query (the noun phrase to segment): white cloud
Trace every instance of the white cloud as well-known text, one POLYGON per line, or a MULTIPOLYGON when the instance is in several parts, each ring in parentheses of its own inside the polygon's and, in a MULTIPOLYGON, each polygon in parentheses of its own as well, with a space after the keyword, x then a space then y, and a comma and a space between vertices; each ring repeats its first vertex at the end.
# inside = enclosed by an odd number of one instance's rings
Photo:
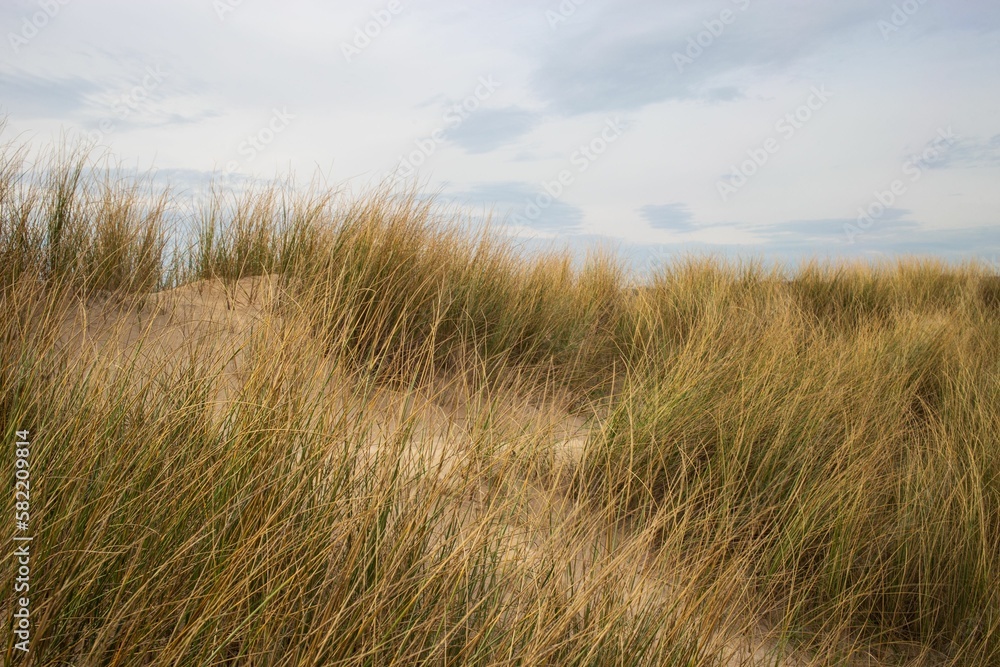
MULTIPOLYGON (((660 0, 589 0, 553 28, 545 12, 559 3, 473 1, 457 3, 400 1, 389 21, 377 22, 389 8, 389 0, 373 0, 351 5, 295 0, 284 3, 236 2, 221 21, 210 0, 183 0, 160 4, 91 0, 66 3, 26 45, 14 50, 5 38, 0 65, 0 113, 9 114, 8 135, 29 130, 41 141, 57 138, 59 129, 93 132, 153 66, 170 73, 101 138, 125 161, 189 174, 220 169, 235 158, 247 174, 265 178, 290 168, 306 180, 318 168, 332 181, 377 182, 393 170, 417 142, 435 132, 450 105, 471 95, 481 77, 492 76, 504 84, 427 155, 420 174, 430 189, 477 194, 479 205, 515 206, 510 183, 522 184, 516 194, 537 193, 612 114, 622 114, 631 124, 621 140, 560 196, 545 234, 601 235, 642 243, 694 239, 707 244, 758 244, 783 252, 821 251, 821 237, 800 234, 791 246, 787 221, 849 220, 941 126, 952 125, 965 142, 907 192, 904 206, 916 231, 951 234, 948 252, 967 242, 970 253, 994 238, 998 213, 996 137, 1000 135, 1000 82, 994 64, 1000 56, 1000 8, 988 1, 927 2, 885 40, 878 23, 892 12, 891 4, 857 0, 819 5, 789 0, 723 0, 664 3, 660 0), (812 86, 826 85, 836 96, 786 142, 730 201, 721 202, 714 186, 735 162, 774 133, 774 120, 798 106, 812 86), (274 109, 287 109, 296 119, 251 160, 239 159, 242 142, 265 127, 274 109), (734 15, 681 73, 670 56, 728 9, 734 15), (666 204, 684 206, 690 230, 656 229, 639 211, 666 204), (348 62, 341 49, 376 19, 364 49, 348 62)), ((0 7, 0 23, 15 33, 39 5, 23 0, 0 7)), ((916 247, 910 239, 880 237, 878 252, 916 247)))

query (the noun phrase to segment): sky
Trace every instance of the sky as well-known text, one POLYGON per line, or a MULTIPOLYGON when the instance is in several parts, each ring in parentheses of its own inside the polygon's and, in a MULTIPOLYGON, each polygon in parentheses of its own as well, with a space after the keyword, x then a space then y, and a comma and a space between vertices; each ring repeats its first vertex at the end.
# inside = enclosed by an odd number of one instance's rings
POLYGON ((317 0, 184 0, 133 2, 118 0, 5 0, 0 7, 0 118, 7 117, 3 137, 50 145, 68 137, 90 142, 128 167, 154 170, 181 192, 198 192, 208 181, 242 183, 288 175, 349 189, 411 184, 469 220, 489 217, 501 232, 531 244, 614 247, 640 264, 691 252, 796 261, 810 258, 933 255, 948 259, 979 258, 1000 265, 1000 6, 995 0, 717 0, 515 0, 324 2, 317 0))

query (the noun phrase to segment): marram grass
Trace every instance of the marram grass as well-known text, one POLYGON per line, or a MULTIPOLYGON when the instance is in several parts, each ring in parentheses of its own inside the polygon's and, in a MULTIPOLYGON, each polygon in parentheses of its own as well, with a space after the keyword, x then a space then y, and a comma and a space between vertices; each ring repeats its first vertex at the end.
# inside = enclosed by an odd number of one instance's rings
MULTIPOLYGON (((190 218, 194 234, 170 228, 177 202, 140 179, 119 179, 77 152, 30 162, 26 148, 7 145, 0 160, 0 469, 13 472, 15 431, 31 431, 31 648, 25 656, 4 629, 4 662, 37 665, 451 665, 999 664, 1000 648, 1000 284, 986 267, 911 259, 877 265, 808 263, 790 275, 753 264, 736 265, 694 258, 665 267, 638 285, 609 253, 595 253, 579 268, 563 253, 524 257, 496 235, 438 224, 438 209, 409 192, 374 192, 349 199, 327 192, 271 188, 217 195, 190 218)), ((15 567, 0 573, 0 608, 11 629, 15 567)), ((15 516, 11 492, 3 516, 15 516)))

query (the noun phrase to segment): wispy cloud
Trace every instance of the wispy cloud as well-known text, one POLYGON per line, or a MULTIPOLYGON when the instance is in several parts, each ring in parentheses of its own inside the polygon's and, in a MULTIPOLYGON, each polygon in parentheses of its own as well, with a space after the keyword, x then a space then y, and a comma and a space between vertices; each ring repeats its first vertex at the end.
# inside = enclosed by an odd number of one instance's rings
POLYGON ((531 130, 541 119, 542 115, 525 109, 512 106, 498 109, 483 109, 468 118, 465 122, 446 132, 445 137, 472 154, 489 152, 512 142, 531 130))
MULTIPOLYGON (((67 3, 29 45, 0 58, 0 112, 8 115, 7 135, 54 136, 62 129, 107 139, 108 149, 124 160, 186 173, 212 172, 238 159, 252 179, 292 170, 301 176, 320 171, 327 182, 361 186, 399 172, 481 214, 488 210, 514 226, 567 242, 610 237, 638 245, 687 238, 682 247, 724 252, 876 254, 912 250, 975 253, 992 242, 1000 205, 994 169, 1000 164, 1000 76, 993 64, 1000 59, 1000 6, 983 0, 928 1, 903 18, 892 16, 902 1, 843 0, 836 3, 803 3, 799 0, 629 0, 562 4, 524 0, 407 4, 389 20, 386 0, 364 6, 301 0, 288 4, 231 2, 222 22, 208 0, 149 3, 96 0, 67 3), (812 87, 826 85, 836 97, 789 141, 774 122, 798 111, 812 87), (275 108, 295 114, 295 126, 271 143, 262 128, 275 108), (913 161, 936 147, 927 138, 936 127, 953 128, 958 140, 926 161, 913 161), (720 198, 720 175, 731 185, 733 168, 756 173, 737 196, 720 198), (348 61, 340 48, 366 29, 378 35, 348 61), (598 140, 608 119, 620 120, 613 149, 598 140), (170 72, 160 86, 142 86, 147 66, 170 72), (859 211, 872 217, 851 245, 843 226, 858 223, 859 211), (267 146, 250 160, 241 148, 250 136, 267 146), (880 22, 896 20, 887 40, 880 22), (678 68, 677 53, 691 60, 678 68)), ((39 6, 35 0, 18 0, 0 5, 0 22, 16 33, 39 6)))
POLYGON ((87 105, 88 97, 102 91, 102 86, 95 81, 79 76, 30 75, 23 73, 4 73, 0 70, 0 110, 41 118, 65 118, 77 113, 87 105))
POLYGON ((928 163, 928 168, 933 169, 968 168, 991 168, 1000 166, 1000 134, 997 134, 988 139, 966 138, 958 139, 954 145, 939 159, 928 163))
POLYGON ((511 223, 515 218, 526 220, 524 224, 540 231, 567 233, 578 230, 583 219, 583 210, 560 200, 555 200, 548 206, 542 209, 537 216, 522 216, 523 210, 542 193, 541 188, 534 184, 522 182, 492 182, 477 184, 463 191, 449 192, 444 195, 443 199, 460 205, 473 212, 491 213, 498 222, 511 223))
POLYGON ((741 87, 732 83, 718 83, 726 76, 745 73, 748 69, 781 69, 829 45, 840 37, 867 26, 874 26, 879 9, 859 0, 821 6, 783 0, 764 6, 750 0, 721 1, 684 5, 638 0, 608 6, 589 30, 573 34, 565 33, 565 43, 546 52, 533 80, 535 91, 561 112, 569 114, 634 108, 669 100, 731 101, 745 94, 741 87), (706 29, 706 22, 715 21, 726 10, 733 12, 737 19, 699 55, 696 64, 678 73, 673 57, 706 29))
POLYGON ((639 210, 641 214, 653 228, 679 232, 690 232, 697 228, 694 222, 692 214, 687 205, 679 203, 661 205, 646 205, 639 210))

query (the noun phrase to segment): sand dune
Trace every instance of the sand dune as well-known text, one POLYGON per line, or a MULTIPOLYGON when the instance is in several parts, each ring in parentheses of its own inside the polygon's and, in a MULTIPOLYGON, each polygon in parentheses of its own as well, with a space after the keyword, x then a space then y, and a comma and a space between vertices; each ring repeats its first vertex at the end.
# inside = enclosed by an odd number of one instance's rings
MULTIPOLYGON (((565 405, 508 397, 501 410, 453 380, 406 391, 384 387, 363 387, 317 347, 310 356, 309 396, 328 410, 342 412, 345 416, 365 414, 369 425, 367 454, 374 459, 398 442, 401 431, 407 433, 401 459, 409 475, 433 475, 452 504, 448 511, 471 534, 487 524, 504 535, 504 562, 529 574, 561 561, 561 585, 569 590, 587 573, 622 570, 633 581, 626 595, 636 612, 651 603, 666 604, 683 583, 650 560, 649 534, 636 537, 579 502, 567 490, 567 480, 584 455, 593 415, 570 412, 565 405), (502 527, 495 522, 496 493, 504 493, 502 527), (490 411, 490 432, 482 432, 485 411, 490 411), (648 559, 649 567, 636 567, 648 559)), ((206 377, 212 377, 214 416, 223 421, 230 412, 249 371, 259 367, 250 357, 281 348, 283 335, 301 338, 302 327, 282 304, 282 286, 275 276, 257 276, 231 282, 203 280, 129 301, 103 293, 69 308, 60 327, 59 344, 71 364, 93 364, 111 373, 127 369, 133 378, 183 372, 197 358, 206 377)), ((779 651, 764 634, 719 634, 712 642, 730 665, 759 664, 783 656, 784 664, 806 664, 786 651, 779 651)))

